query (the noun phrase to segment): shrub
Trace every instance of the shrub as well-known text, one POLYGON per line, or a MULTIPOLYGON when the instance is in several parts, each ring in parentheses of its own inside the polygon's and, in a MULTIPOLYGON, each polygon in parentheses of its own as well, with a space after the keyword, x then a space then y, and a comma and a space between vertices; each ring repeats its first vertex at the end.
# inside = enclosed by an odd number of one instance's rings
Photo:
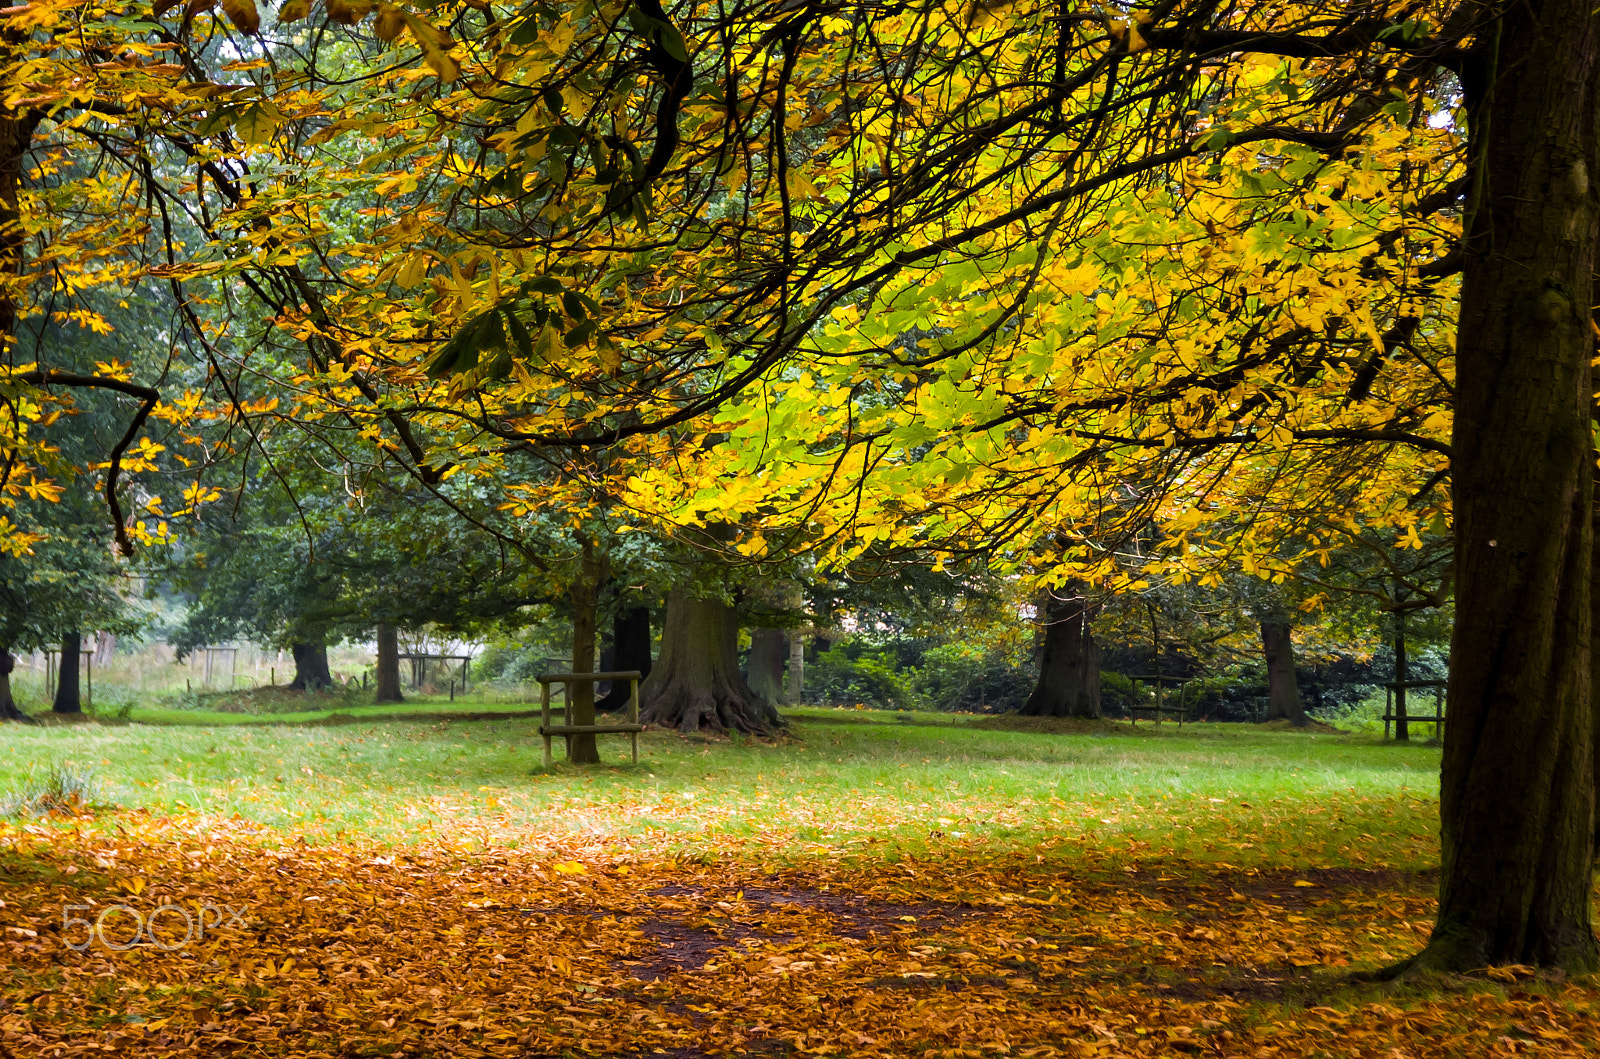
POLYGON ((840 645, 818 654, 806 669, 804 699, 809 702, 834 705, 857 704, 886 709, 910 709, 916 705, 915 696, 884 653, 863 651, 853 659, 845 645, 840 645))
POLYGON ((93 771, 78 771, 69 765, 51 765, 43 776, 36 776, 31 770, 21 789, 0 799, 0 816, 37 817, 51 815, 76 816, 85 814, 101 806, 100 788, 93 771))
POLYGON ((1019 710, 1032 692, 1036 677, 1024 654, 1018 657, 1020 652, 964 643, 954 643, 932 648, 923 653, 921 666, 911 672, 911 685, 917 697, 930 709, 946 711, 1003 712, 1019 710))

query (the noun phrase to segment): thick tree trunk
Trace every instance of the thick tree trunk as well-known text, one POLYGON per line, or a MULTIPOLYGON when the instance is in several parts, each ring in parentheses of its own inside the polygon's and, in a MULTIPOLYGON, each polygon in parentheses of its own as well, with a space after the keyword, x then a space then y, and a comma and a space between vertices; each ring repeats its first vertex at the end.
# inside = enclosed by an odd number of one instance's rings
POLYGON ((756 628, 751 631, 751 648, 748 656, 747 671, 747 683, 753 692, 772 703, 785 702, 784 675, 785 658, 788 653, 787 637, 782 629, 756 628))
POLYGON ((397 628, 393 625, 379 624, 376 630, 375 703, 397 703, 403 701, 400 677, 397 628))
POLYGON ((288 687, 293 690, 314 691, 330 687, 333 683, 327 657, 326 644, 295 643, 290 646, 295 668, 295 677, 288 687))
POLYGON ((1442 873, 1439 912, 1428 947, 1402 967, 1455 970, 1518 962, 1592 972, 1599 965, 1590 911, 1594 799, 1594 710, 1590 695, 1592 449, 1589 418, 1597 215, 1596 89, 1600 18, 1589 0, 1484 5, 1495 20, 1474 35, 1465 78, 1471 135, 1469 165, 1477 190, 1470 206, 1458 340, 1452 473, 1455 501, 1457 600, 1441 785, 1442 873))
MULTIPOLYGON (((652 670, 652 652, 650 611, 648 607, 633 607, 618 610, 613 619, 612 663, 606 668, 622 671, 639 671, 647 677, 652 670)), ((614 712, 626 708, 631 690, 627 681, 613 682, 610 692, 596 704, 597 711, 614 712)))
POLYGON ((705 727, 717 732, 738 731, 753 734, 771 734, 785 725, 773 707, 749 688, 739 671, 736 658, 737 628, 733 607, 718 600, 695 598, 676 590, 669 595, 660 654, 648 680, 641 689, 642 717, 649 724, 677 728, 687 734, 705 727))
POLYGON ((52 707, 52 713, 74 715, 82 713, 80 673, 82 664, 81 657, 82 638, 80 632, 72 631, 63 635, 57 685, 52 707))
MULTIPOLYGON (((597 601, 598 587, 595 565, 586 548, 584 565, 570 592, 570 601, 573 609, 572 640, 572 672, 576 674, 595 672, 597 601)), ((567 693, 571 698, 573 725, 594 725, 596 721, 595 687, 593 682, 581 681, 568 686, 567 693)), ((568 762, 574 764, 600 764, 596 735, 591 733, 567 736, 568 762)))
POLYGON ((1310 722, 1300 697, 1290 627, 1287 623, 1275 621, 1262 621, 1261 635, 1268 675, 1269 696, 1266 719, 1287 718, 1296 726, 1307 726, 1310 722))
POLYGON ((1042 639, 1039 652, 1039 674, 1035 688, 1020 711, 1023 715, 1065 717, 1098 718, 1102 716, 1100 685, 1100 650, 1090 631, 1091 617, 1087 602, 1078 594, 1065 590, 1067 594, 1050 593, 1042 608, 1042 639))
POLYGON ((9 650, 0 650, 0 721, 8 720, 26 723, 36 723, 33 719, 21 711, 15 704, 12 693, 10 676, 15 666, 15 659, 9 650))

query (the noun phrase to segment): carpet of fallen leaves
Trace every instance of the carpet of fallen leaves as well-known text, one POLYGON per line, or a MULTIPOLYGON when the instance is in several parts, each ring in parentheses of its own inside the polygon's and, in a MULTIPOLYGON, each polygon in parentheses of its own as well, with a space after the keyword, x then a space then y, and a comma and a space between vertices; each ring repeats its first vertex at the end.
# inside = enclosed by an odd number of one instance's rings
MULTIPOLYGON (((825 860, 774 870, 747 859, 661 861, 601 842, 513 850, 441 843, 397 849, 289 842, 244 825, 121 814, 113 829, 0 829, 0 1056, 661 1056, 820 1054, 978 1056, 1435 1056, 1600 1054, 1595 985, 1536 978, 1514 967, 1437 998, 1350 993, 1343 971, 1405 955, 1427 935, 1434 879, 1393 870, 1252 871, 1172 864, 1090 873, 1070 859, 1021 854, 853 865, 825 860), (92 919, 113 903, 148 911, 163 904, 234 906, 241 914, 172 952, 146 944, 123 952, 70 949, 62 912, 92 919)), ((182 929, 176 913, 165 914, 157 931, 182 929)), ((131 919, 106 918, 112 941, 131 919)))

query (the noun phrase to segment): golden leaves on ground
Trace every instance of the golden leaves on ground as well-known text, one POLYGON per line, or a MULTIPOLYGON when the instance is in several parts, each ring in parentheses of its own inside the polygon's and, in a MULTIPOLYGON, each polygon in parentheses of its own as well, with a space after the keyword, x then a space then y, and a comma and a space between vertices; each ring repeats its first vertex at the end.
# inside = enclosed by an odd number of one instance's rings
POLYGON ((766 1054, 1113 1056, 1188 1054, 1255 1055, 1593 1054, 1599 1046, 1592 985, 1530 980, 1516 968, 1498 969, 1497 992, 1418 1002, 1352 997, 1332 983, 1336 969, 1400 957, 1426 937, 1433 881, 1420 875, 1356 870, 1210 871, 1181 866, 1088 875, 1077 863, 1015 853, 994 859, 906 860, 854 868, 824 862, 782 870, 736 858, 710 863, 649 861, 596 844, 536 852, 442 844, 387 851, 356 845, 268 844, 222 826, 128 822, 114 840, 63 831, 12 831, 0 846, 0 938, 8 952, 8 976, 0 990, 0 1050, 17 1055, 315 1055, 766 1054), (91 920, 117 903, 147 914, 165 903, 235 909, 238 917, 175 949, 69 950, 84 928, 63 929, 63 907, 91 920))

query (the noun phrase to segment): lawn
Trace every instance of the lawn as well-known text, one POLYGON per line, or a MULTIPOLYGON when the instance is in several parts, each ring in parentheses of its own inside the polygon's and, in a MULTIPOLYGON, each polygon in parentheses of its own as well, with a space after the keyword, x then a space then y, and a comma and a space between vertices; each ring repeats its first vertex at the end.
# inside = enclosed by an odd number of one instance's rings
MULTIPOLYGON (((1083 724, 1058 732, 1000 718, 795 709, 792 736, 775 742, 699 740, 646 732, 639 763, 542 770, 537 720, 467 701, 412 704, 410 713, 235 717, 229 725, 125 723, 0 728, 0 790, 24 791, 54 768, 95 773, 101 809, 0 823, 0 918, 12 955, 0 993, 0 1045, 22 1055, 87 1046, 154 1054, 660 1055, 821 1053, 902 1055, 1279 1054, 1291 1055, 1576 1054, 1597 1046, 1593 986, 1509 972, 1388 993, 1347 979, 1414 951, 1428 930, 1437 861, 1437 750, 1343 735, 1230 725, 1083 724), (179 949, 67 950, 61 908, 88 903, 91 917, 120 902, 144 914, 165 902, 249 907, 242 917, 179 949)), ((614 737, 601 748, 608 762, 626 761, 626 742, 614 737)), ((132 919, 118 911, 102 930, 132 936, 132 919)))

